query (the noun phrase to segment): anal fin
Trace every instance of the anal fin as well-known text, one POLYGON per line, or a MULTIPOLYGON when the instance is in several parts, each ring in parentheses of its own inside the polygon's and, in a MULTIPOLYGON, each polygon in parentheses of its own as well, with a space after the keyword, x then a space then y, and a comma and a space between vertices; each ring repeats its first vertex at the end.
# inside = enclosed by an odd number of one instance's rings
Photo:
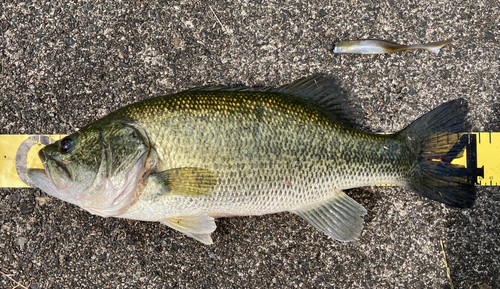
POLYGON ((205 212, 194 215, 188 216, 183 216, 167 218, 160 221, 162 223, 178 231, 207 245, 213 244, 210 234, 215 231, 216 225, 213 217, 211 217, 205 212))
POLYGON ((360 234, 364 224, 363 216, 366 214, 366 209, 361 205, 341 191, 338 191, 336 196, 314 207, 301 210, 294 210, 293 212, 301 217, 316 228, 322 231, 329 236, 339 241, 343 241, 345 242, 357 240, 360 234))

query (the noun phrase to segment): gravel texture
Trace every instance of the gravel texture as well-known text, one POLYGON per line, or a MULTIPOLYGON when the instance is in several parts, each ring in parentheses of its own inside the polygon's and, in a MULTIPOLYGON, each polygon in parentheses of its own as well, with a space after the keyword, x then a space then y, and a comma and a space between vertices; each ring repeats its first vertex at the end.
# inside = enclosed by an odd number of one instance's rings
MULTIPOLYGON (((374 131, 390 132, 401 129, 419 116, 447 100, 463 97, 470 102, 470 120, 474 131, 500 131, 499 113, 500 79, 500 5, 498 1, 392 1, 297 1, 293 0, 175 1, 12 1, 2 1, 0 12, 0 134, 40 134, 69 133, 128 103, 201 85, 220 84, 259 86, 277 86, 316 72, 337 75, 352 89, 365 115, 363 123, 374 131), (455 39, 455 43, 442 49, 439 55, 424 51, 377 55, 336 55, 329 52, 335 40, 351 40, 359 38, 378 38, 406 44, 455 39)), ((78 288, 450 288, 439 242, 442 237, 455 288, 500 288, 500 200, 498 188, 480 188, 474 209, 460 210, 433 202, 397 187, 352 189, 348 193, 367 208, 366 225, 359 241, 348 243, 336 242, 290 213, 263 216, 219 219, 212 246, 205 246, 160 224, 96 217, 78 208, 49 197, 36 189, 0 189, 0 288, 7 288, 78 288)))

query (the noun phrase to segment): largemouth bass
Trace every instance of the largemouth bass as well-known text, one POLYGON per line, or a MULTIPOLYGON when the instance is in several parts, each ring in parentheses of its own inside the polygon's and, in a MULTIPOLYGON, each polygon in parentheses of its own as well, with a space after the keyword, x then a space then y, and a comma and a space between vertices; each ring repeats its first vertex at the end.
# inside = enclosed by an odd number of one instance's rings
POLYGON ((59 199, 77 205, 95 215, 160 222, 206 244, 212 244, 211 233, 217 228, 213 218, 232 216, 259 215, 286 211, 294 213, 336 240, 347 241, 357 240, 363 226, 366 209, 342 191, 347 189, 378 184, 398 184, 429 198, 452 206, 471 207, 475 199, 475 187, 467 182, 466 176, 454 173, 458 167, 443 156, 454 146, 447 142, 443 132, 465 131, 467 106, 463 98, 448 102, 421 117, 402 131, 391 135, 374 134, 355 129, 355 111, 346 91, 333 76, 315 75, 275 89, 261 90, 246 88, 204 87, 145 100, 120 109, 41 150, 39 154, 45 168, 27 170, 32 185, 59 199))
POLYGON ((439 53, 441 48, 454 42, 453 40, 425 43, 426 44, 406 45, 402 45, 395 43, 383 40, 371 39, 359 39, 361 40, 356 40, 341 42, 336 44, 333 51, 336 53, 369 54, 380 54, 397 52, 421 49, 431 51, 437 54, 439 53))

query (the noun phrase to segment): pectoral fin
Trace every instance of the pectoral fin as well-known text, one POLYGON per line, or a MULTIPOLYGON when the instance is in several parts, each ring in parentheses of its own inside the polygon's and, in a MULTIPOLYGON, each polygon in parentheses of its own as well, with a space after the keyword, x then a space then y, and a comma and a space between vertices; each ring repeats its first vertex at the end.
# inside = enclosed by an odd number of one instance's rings
POLYGON ((218 176, 211 170, 200 168, 193 168, 189 167, 187 168, 176 168, 156 173, 149 176, 148 184, 151 188, 150 189, 154 194, 159 195, 174 194, 178 195, 194 197, 208 195, 212 194, 218 182, 218 176))
POLYGON ((210 217, 207 213, 202 213, 190 216, 174 217, 165 219, 160 221, 160 222, 197 240, 207 245, 213 244, 210 234, 215 231, 216 227, 215 223, 214 218, 210 217))
POLYGON ((364 221, 362 217, 366 214, 365 208, 354 200, 341 191, 339 191, 336 196, 323 203, 320 204, 315 207, 302 210, 291 211, 300 216, 316 228, 322 231, 331 237, 337 240, 346 242, 356 240, 359 236, 364 225, 364 221))

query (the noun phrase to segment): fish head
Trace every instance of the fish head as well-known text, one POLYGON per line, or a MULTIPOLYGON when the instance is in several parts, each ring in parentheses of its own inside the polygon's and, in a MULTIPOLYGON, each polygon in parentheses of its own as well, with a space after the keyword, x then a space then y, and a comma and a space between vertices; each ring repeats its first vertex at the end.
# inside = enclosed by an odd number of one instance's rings
POLYGON ((148 136, 142 128, 130 121, 112 121, 108 120, 100 121, 83 128, 79 131, 41 149, 39 156, 43 164, 44 169, 28 169, 28 176, 32 185, 59 199, 76 205, 94 214, 106 217, 111 216, 119 216, 128 208, 147 174, 156 165, 156 154, 150 143, 148 136))

